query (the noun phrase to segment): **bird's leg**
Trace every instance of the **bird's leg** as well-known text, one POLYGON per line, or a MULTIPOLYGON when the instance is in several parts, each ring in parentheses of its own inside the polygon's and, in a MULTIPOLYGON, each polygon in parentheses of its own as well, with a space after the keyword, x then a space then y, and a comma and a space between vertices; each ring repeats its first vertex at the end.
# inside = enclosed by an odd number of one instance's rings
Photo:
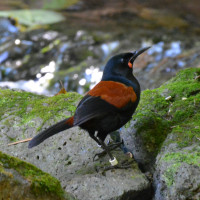
POLYGON ((118 163, 118 162, 115 157, 114 157, 110 151, 110 150, 107 146, 101 139, 96 136, 94 135, 96 134, 92 134, 92 136, 91 136, 97 143, 101 145, 101 146, 104 150, 103 152, 99 154, 95 154, 94 158, 92 159, 94 160, 96 156, 97 156, 107 153, 110 158, 109 162, 110 162, 112 166, 117 165, 118 163))
POLYGON ((99 138, 98 139, 94 136, 93 140, 94 139, 98 144, 100 144, 101 147, 104 151, 100 153, 95 154, 95 157, 94 155, 93 160, 95 160, 96 156, 100 157, 106 155, 107 153, 112 161, 114 158, 115 157, 111 154, 110 149, 111 148, 107 148, 109 147, 99 138))
MULTIPOLYGON (((118 142, 120 143, 109 144, 111 145, 106 145, 107 150, 111 151, 114 150, 119 147, 120 148, 122 147, 120 147, 122 143, 123 142, 118 142)), ((95 156, 101 157, 106 155, 107 153, 107 152, 103 147, 104 150, 102 152, 95 154, 95 155, 93 159, 93 160, 97 157, 95 156)), ((102 147, 102 145, 98 145, 101 147, 102 147)))
POLYGON ((133 163, 134 165, 134 161, 133 160, 127 161, 127 160, 117 165, 105 166, 103 168, 101 167, 96 168, 97 172, 98 171, 101 169, 103 169, 103 173, 109 170, 116 169, 126 169, 130 168, 134 166, 133 163))
MULTIPOLYGON (((102 156, 106 154, 108 150, 106 152, 107 146, 105 150, 105 146, 106 146, 104 142, 100 141, 100 139, 97 139, 96 133, 92 133, 91 131, 91 133, 89 132, 90 137, 97 142, 98 145, 104 149, 104 151, 100 153, 95 154, 94 158, 93 156, 93 162, 95 160, 96 156, 102 156), (103 146, 102 144, 103 142, 103 146)), ((113 158, 112 154, 111 155, 113 158)))
MULTIPOLYGON (((114 150, 119 147, 128 157, 133 158, 133 154, 131 150, 126 147, 124 143, 124 140, 121 138, 120 133, 119 131, 115 131, 115 132, 110 133, 111 139, 115 142, 110 144, 108 143, 106 146, 106 147, 109 152, 113 150, 114 150)), ((105 155, 106 155, 107 151, 103 148, 104 150, 103 152, 95 154, 94 159, 93 157, 93 161, 96 157, 96 156, 101 157, 105 155)), ((89 135, 102 147, 102 145, 95 135, 96 134, 91 134, 93 135, 89 135)), ((105 143, 104 144, 105 146, 105 143)))
POLYGON ((99 138, 98 139, 101 144, 101 146, 106 152, 109 156, 111 160, 114 160, 114 157, 111 153, 109 149, 103 141, 99 138))
POLYGON ((94 136, 95 132, 94 134, 89 132, 90 137, 97 142, 98 145, 101 146, 101 144, 97 138, 96 136, 95 138, 95 134, 94 136))
MULTIPOLYGON (((103 167, 103 172, 108 171, 106 170, 119 169, 127 169, 133 167, 134 160, 132 159, 128 159, 128 160, 126 159, 118 164, 118 162, 114 156, 113 159, 113 163, 117 162, 115 163, 117 164, 112 164, 112 159, 110 156, 111 159, 109 160, 111 164, 111 166, 107 166, 103 167)), ((118 144, 114 147, 117 148, 115 147, 120 147, 123 151, 125 154, 129 156, 129 158, 133 158, 133 155, 131 151, 127 148, 126 147, 124 144, 123 138, 122 140, 120 136, 121 142, 116 143, 114 144, 118 144)), ((99 141, 102 145, 102 146, 108 154, 110 157, 109 153, 112 155, 110 152, 110 149, 106 151, 105 146, 107 149, 107 147, 104 142, 99 139, 99 141)), ((99 171, 99 169, 96 170, 99 171)))
POLYGON ((124 141, 121 137, 120 134, 120 130, 116 130, 118 131, 115 131, 111 133, 110 132, 110 136, 115 143, 112 145, 115 145, 116 143, 117 147, 115 148, 119 147, 120 147, 120 148, 124 153, 125 154, 129 156, 131 158, 133 158, 133 154, 132 151, 125 146, 124 141))

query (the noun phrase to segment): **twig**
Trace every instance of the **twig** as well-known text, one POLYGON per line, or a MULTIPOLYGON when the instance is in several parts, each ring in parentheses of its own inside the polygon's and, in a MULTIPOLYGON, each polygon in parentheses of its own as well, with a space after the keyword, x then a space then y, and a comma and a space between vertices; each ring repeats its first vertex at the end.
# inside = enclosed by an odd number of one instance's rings
POLYGON ((33 138, 29 138, 15 142, 7 144, 9 145, 7 146, 15 145, 21 143, 27 142, 31 140, 33 138))

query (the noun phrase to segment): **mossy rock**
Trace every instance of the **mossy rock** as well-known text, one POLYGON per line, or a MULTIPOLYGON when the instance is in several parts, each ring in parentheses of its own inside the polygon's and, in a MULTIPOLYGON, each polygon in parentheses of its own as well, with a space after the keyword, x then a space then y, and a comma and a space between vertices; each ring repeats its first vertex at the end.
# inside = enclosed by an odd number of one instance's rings
MULTIPOLYGON (((39 131, 44 124, 51 119, 57 120, 65 118, 72 115, 75 111, 77 102, 80 99, 81 95, 74 93, 70 93, 53 96, 48 98, 42 95, 37 95, 32 93, 15 90, 14 91, 7 89, 2 88, 0 91, 0 114, 1 126, 11 126, 15 129, 20 128, 24 128, 24 132, 27 127, 34 127, 39 131), (14 117, 14 122, 10 119, 14 117), (35 120, 39 118, 41 120, 35 120)), ((14 142, 16 139, 14 136, 9 139, 14 142)))
POLYGON ((61 199, 71 200, 73 199, 69 194, 65 193, 60 184, 58 180, 34 166, 19 159, 0 152, 0 199, 31 199, 38 200, 42 199, 53 200, 63 200, 61 199))
MULTIPOLYGON (((49 138, 35 148, 28 149, 28 143, 21 143, 17 145, 7 145, 12 141, 20 140, 34 137, 40 130, 50 126, 63 119, 73 115, 77 104, 81 97, 79 94, 67 92, 67 94, 63 94, 51 97, 47 97, 26 92, 6 89, 0 89, 0 112, 1 117, 0 132, 1 141, 0 150, 6 153, 24 160, 31 163, 46 172, 57 178, 65 191, 73 194, 78 199, 86 200, 91 199, 125 199, 126 195, 130 198, 136 198, 141 195, 146 191, 143 199, 147 199, 151 191, 150 183, 142 173, 133 159, 130 161, 132 167, 124 170, 122 169, 110 170, 104 173, 104 166, 110 166, 108 155, 98 158, 100 159, 93 160, 95 154, 101 152, 101 148, 97 147, 96 142, 90 137, 86 131, 81 130, 77 127, 64 131, 49 138), (123 183, 119 181, 123 179, 123 183), (90 192, 85 188, 89 188, 90 192)), ((116 151, 112 153, 117 159, 119 163, 130 164, 128 159, 122 151, 116 151)), ((25 168, 20 176, 29 176, 29 172, 25 168)), ((21 165, 14 165, 17 174, 20 168, 21 170, 21 165)), ((44 184, 36 175, 36 183, 41 182, 41 188, 44 184)), ((36 186, 35 190, 39 190, 36 186)), ((10 178, 6 177, 6 180, 10 178)))
POLYGON ((189 145, 193 143, 198 141, 197 137, 198 137, 200 129, 200 83, 199 79, 195 79, 195 77, 198 77, 200 73, 200 68, 190 68, 179 72, 176 77, 173 78, 159 88, 152 90, 146 90, 142 92, 140 104, 139 105, 137 111, 133 117, 136 121, 134 124, 135 131, 137 136, 141 137, 144 145, 147 152, 155 157, 161 149, 162 145, 166 138, 168 134, 172 132, 176 132, 177 142, 180 147, 189 145))
MULTIPOLYGON (((199 78, 200 72, 200 68, 191 68, 179 72, 174 78, 159 88, 152 90, 147 90, 142 92, 140 103, 132 121, 126 127, 123 131, 131 131, 132 136, 136 138, 140 138, 141 143, 138 143, 138 149, 133 149, 135 159, 138 160, 143 157, 142 164, 146 166, 146 170, 149 170, 151 162, 156 160, 156 171, 154 175, 154 183, 159 183, 162 187, 156 189, 156 200, 164 196, 160 194, 163 190, 168 194, 172 191, 176 192, 176 196, 168 196, 168 199, 179 199, 180 195, 186 196, 191 194, 189 197, 197 195, 199 188, 198 181, 194 177, 198 177, 199 167, 199 152, 200 100, 200 82, 199 78), (145 149, 146 156, 135 151, 145 149), (187 188, 183 181, 191 183, 191 188, 187 188), (178 184, 180 188, 174 188, 178 184), (177 173, 182 178, 177 177, 177 173), (184 175, 188 175, 189 179, 184 175), (184 194, 180 192, 184 190, 184 194), (184 185, 185 190, 181 185, 184 185)), ((90 167, 96 164, 91 162, 95 153, 99 150, 85 132, 78 129, 71 129, 62 134, 59 134, 49 139, 35 149, 32 149, 27 152, 25 144, 19 144, 17 154, 24 159, 28 160, 43 169, 60 178, 64 187, 70 191, 74 192, 74 188, 79 188, 77 195, 84 193, 85 186, 93 180, 94 174, 90 167), (87 169, 83 169, 86 165, 87 169), (82 185, 79 184, 82 180, 82 185)), ((1 122, 7 127, 19 127, 18 134, 24 126, 38 128, 36 129, 44 128, 45 123, 51 121, 50 125, 74 113, 80 95, 74 93, 70 93, 49 98, 19 91, 0 90, 0 110, 1 122), (32 124, 36 118, 41 119, 39 125, 32 124), (8 124, 10 123, 9 117, 15 117, 11 119, 12 126, 8 124)), ((15 154, 16 147, 8 147, 4 144, 0 146, 7 152, 15 154)), ((37 133, 35 129, 30 135, 30 128, 28 133, 31 137, 37 133)), ((7 132, 0 130, 2 139, 7 132)), ((136 146, 137 139, 135 143, 132 147, 136 146)), ((94 175, 99 177, 98 173, 94 175)), ((22 137, 22 133, 18 139, 22 137)), ((102 161, 103 165, 106 162, 102 161)))
POLYGON ((199 77, 200 73, 200 68, 189 68, 179 72, 176 76, 157 89, 142 91, 141 100, 137 110, 133 118, 136 121, 132 122, 127 130, 131 130, 134 138, 134 147, 137 147, 134 151, 135 158, 139 161, 144 170, 151 171, 154 173, 154 182, 156 189, 155 199, 180 199, 183 197, 186 199, 199 199, 200 183, 200 150, 199 146, 200 120, 200 81, 199 77))

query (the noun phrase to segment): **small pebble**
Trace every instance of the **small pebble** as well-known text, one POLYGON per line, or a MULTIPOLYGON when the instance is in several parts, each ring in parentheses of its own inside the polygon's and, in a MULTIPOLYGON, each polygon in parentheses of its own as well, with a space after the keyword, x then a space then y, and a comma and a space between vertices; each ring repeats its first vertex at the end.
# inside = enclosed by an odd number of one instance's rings
POLYGON ((200 80, 200 75, 198 76, 197 77, 196 75, 195 80, 200 80))
POLYGON ((171 99, 173 97, 169 96, 164 99, 167 100, 167 101, 171 99))

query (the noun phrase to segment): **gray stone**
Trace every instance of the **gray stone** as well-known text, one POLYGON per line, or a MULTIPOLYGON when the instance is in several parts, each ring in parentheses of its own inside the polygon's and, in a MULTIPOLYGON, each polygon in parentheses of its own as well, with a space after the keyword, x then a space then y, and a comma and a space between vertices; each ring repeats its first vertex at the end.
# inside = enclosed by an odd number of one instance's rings
MULTIPOLYGON (((1 141, 0 150, 4 152, 33 164, 45 172, 47 172, 58 179, 66 192, 73 194, 77 199, 84 200, 109 200, 114 199, 118 200, 141 199, 147 200, 151 198, 151 187, 150 183, 143 173, 139 169, 136 163, 132 160, 131 165, 129 169, 113 169, 104 172, 104 167, 110 166, 108 155, 100 158, 96 158, 93 162, 93 158, 96 153, 100 153, 102 149, 98 147, 95 141, 89 137, 88 133, 76 127, 62 132, 46 140, 41 144, 34 148, 28 150, 28 143, 22 143, 15 145, 7 146, 11 141, 10 135, 13 133, 16 141, 28 138, 33 137, 38 133, 37 129, 42 126, 41 131, 60 120, 55 115, 55 119, 51 118, 43 124, 43 119, 38 117, 31 120, 24 124, 20 124, 20 116, 17 117, 11 113, 7 112, 7 117, 1 121, 3 128, 0 132, 1 141)), ((119 162, 130 161, 125 154, 120 150, 112 152, 119 162)), ((48 109, 44 104, 42 109, 48 109)))
MULTIPOLYGON (((165 144, 163 149, 157 157, 156 166, 156 170, 154 176, 154 184, 156 189, 155 196, 155 200, 159 200, 161 199, 166 200, 170 199, 187 200, 185 199, 200 200, 200 187, 199 189, 200 181, 200 149, 198 144, 195 144, 189 147, 180 149, 177 145, 169 145, 169 149, 165 144)), ((166 144, 167 144, 168 140, 165 140, 166 144)))
MULTIPOLYGON (((92 139, 88 135, 86 132, 77 128, 73 128, 73 129, 65 131, 45 141, 40 145, 32 149, 27 149, 27 143, 19 144, 16 146, 9 146, 5 145, 1 146, 1 150, 19 158, 27 161, 35 165, 44 171, 49 173, 58 179, 67 192, 71 193, 78 199, 84 200, 91 199, 100 199, 104 200, 111 199, 123 199, 123 196, 128 194, 130 198, 136 197, 146 190, 148 195, 144 199, 149 199, 150 189, 150 184, 145 175, 141 173, 136 164, 130 169, 122 169, 110 170, 104 173, 103 172, 103 168, 98 171, 98 167, 102 167, 110 165, 108 161, 109 159, 107 156, 101 159, 93 160, 95 154, 102 151, 92 139)), ((126 156, 120 152, 116 151, 115 156, 120 159, 126 156)), ((31 136, 35 135, 34 131, 31 128, 31 136)), ((26 132, 30 132, 27 129, 26 132)))

